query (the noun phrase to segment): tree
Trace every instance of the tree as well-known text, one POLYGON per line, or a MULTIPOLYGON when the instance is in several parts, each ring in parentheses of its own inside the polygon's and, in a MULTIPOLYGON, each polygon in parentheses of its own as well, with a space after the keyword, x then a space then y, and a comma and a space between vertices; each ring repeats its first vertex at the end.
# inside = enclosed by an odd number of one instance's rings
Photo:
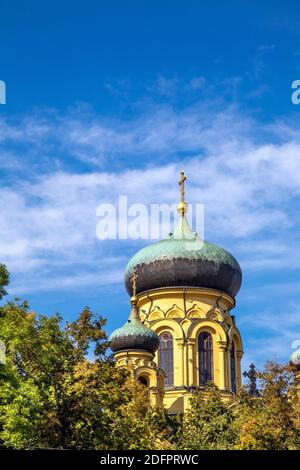
POLYGON ((167 434, 160 423, 164 412, 154 412, 151 408, 148 397, 148 391, 141 385, 134 383, 126 370, 116 367, 112 357, 107 354, 108 341, 103 328, 105 321, 101 316, 94 315, 86 306, 73 323, 62 326, 60 316, 39 316, 30 311, 27 302, 8 302, 0 310, 0 338, 5 341, 7 349, 6 363, 0 366, 0 442, 5 446, 15 448, 65 448, 88 449, 143 449, 170 448, 167 434), (94 359, 88 359, 93 353, 94 359))
POLYGON ((9 283, 9 274, 7 269, 5 265, 4 264, 0 264, 0 301, 7 293, 7 292, 5 288, 9 283))
POLYGON ((233 425, 235 417, 232 407, 232 402, 222 400, 220 393, 214 386, 210 385, 206 389, 204 395, 202 391, 196 391, 191 401, 190 409, 184 415, 181 428, 177 431, 178 439, 178 445, 180 449, 191 450, 217 450, 223 450, 233 448, 236 442, 238 437, 233 425))
POLYGON ((122 404, 126 399, 124 388, 126 372, 116 368, 111 358, 105 356, 107 345, 106 336, 102 328, 105 322, 103 318, 92 314, 87 307, 83 310, 76 321, 61 328, 61 319, 57 314, 51 317, 41 316, 37 317, 29 308, 27 302, 10 302, 0 308, 0 336, 6 345, 6 363, 0 366, 0 438, 4 445, 19 448, 28 447, 95 447, 95 437, 100 441, 107 433, 107 422, 110 410, 122 404), (93 343, 95 360, 89 362, 86 357, 93 343))
POLYGON ((300 448, 300 411, 293 398, 295 394, 295 378, 289 367, 279 365, 275 363, 268 363, 263 372, 258 373, 259 384, 259 397, 251 397, 244 388, 240 396, 230 401, 223 401, 220 394, 216 389, 210 387, 206 394, 197 391, 191 401, 191 407, 183 418, 182 426, 178 431, 177 446, 181 449, 216 449, 267 450, 291 450, 300 448))
MULTIPOLYGON (((0 446, 19 449, 24 448, 61 448, 118 450, 135 449, 255 449, 271 450, 300 448, 300 417, 299 400, 296 396, 295 375, 288 367, 269 362, 263 372, 258 374, 259 382, 259 397, 251 397, 244 389, 239 397, 224 401, 219 391, 211 384, 204 390, 195 392, 189 409, 184 416, 172 418, 163 410, 154 410, 150 405, 147 387, 133 381, 131 376, 125 369, 116 367, 114 360, 107 350, 108 344, 104 328, 106 319, 93 313, 86 306, 73 323, 63 325, 60 315, 47 316, 38 315, 30 310, 28 303, 17 300, 0 306, 0 338, 6 344, 6 361, 0 364, 0 446)), ((0 299, 5 293, 4 287, 8 281, 8 272, 0 264, 0 299)))
POLYGON ((300 445, 299 411, 290 398, 290 393, 293 389, 294 385, 294 375, 287 366, 281 366, 275 363, 268 363, 263 372, 258 374, 260 385, 260 398, 251 398, 244 393, 239 401, 236 411, 236 428, 240 430, 239 442, 237 446, 238 449, 261 450, 288 450, 299 449, 300 445))
POLYGON ((111 438, 109 445, 106 449, 123 450, 129 450, 146 449, 153 450, 176 449, 175 445, 170 441, 170 428, 167 424, 170 426, 170 422, 164 410, 154 410, 150 405, 148 391, 147 387, 142 384, 134 382, 130 377, 126 385, 127 390, 126 392, 127 400, 123 403, 112 417, 109 431, 111 438))

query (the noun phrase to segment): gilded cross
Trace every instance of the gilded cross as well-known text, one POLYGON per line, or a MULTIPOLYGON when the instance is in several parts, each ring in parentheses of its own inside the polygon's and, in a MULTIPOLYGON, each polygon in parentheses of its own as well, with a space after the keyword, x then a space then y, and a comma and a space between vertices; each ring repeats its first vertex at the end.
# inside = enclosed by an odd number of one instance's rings
POLYGON ((186 177, 183 171, 181 171, 180 176, 179 182, 178 183, 180 187, 181 195, 181 202, 184 203, 185 203, 185 197, 184 199, 185 193, 185 189, 184 184, 187 178, 186 177))
POLYGON ((133 292, 133 296, 136 296, 137 285, 136 282, 138 277, 135 270, 134 270, 131 277, 131 280, 133 292))

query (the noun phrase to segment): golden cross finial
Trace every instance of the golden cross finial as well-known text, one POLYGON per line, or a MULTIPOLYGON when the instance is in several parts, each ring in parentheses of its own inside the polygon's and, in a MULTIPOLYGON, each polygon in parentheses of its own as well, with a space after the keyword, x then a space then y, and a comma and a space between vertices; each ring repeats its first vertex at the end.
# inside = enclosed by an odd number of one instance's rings
POLYGON ((187 209, 187 205, 185 201, 185 182, 187 178, 186 177, 183 171, 181 171, 180 176, 179 182, 178 183, 180 187, 181 197, 181 202, 178 204, 177 209, 180 214, 183 215, 186 213, 187 209))
POLYGON ((134 270, 131 277, 132 288, 133 292, 133 297, 136 297, 137 284, 136 283, 138 277, 135 270, 134 270))
POLYGON ((183 171, 181 171, 180 176, 179 182, 178 183, 180 187, 181 195, 181 202, 184 203, 185 203, 185 197, 184 199, 185 193, 185 189, 184 184, 187 178, 186 177, 183 171))

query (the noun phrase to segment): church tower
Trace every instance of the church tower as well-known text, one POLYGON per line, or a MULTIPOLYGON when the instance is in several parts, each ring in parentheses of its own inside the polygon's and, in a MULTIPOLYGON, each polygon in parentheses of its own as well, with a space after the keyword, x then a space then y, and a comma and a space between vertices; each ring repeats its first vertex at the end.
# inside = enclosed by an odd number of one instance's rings
MULTIPOLYGON (((179 214, 178 224, 174 232, 167 238, 144 248, 137 252, 129 262, 125 272, 125 282, 128 293, 136 298, 133 308, 138 311, 139 319, 144 328, 150 329, 158 339, 158 346, 153 359, 158 371, 162 370, 164 374, 164 405, 171 414, 184 412, 189 407, 189 400, 195 389, 203 389, 208 382, 214 382, 225 399, 239 393, 241 385, 241 374, 242 340, 234 318, 231 312, 235 305, 235 297, 241 287, 242 273, 239 264, 231 254, 222 248, 201 239, 191 229, 186 218, 187 206, 185 199, 185 176, 182 172, 179 180, 181 199, 177 207, 179 214), (137 275, 136 290, 132 285, 132 275, 137 275)), ((125 342, 116 352, 113 340, 111 344, 117 361, 126 356, 128 348, 125 342)))
POLYGON ((137 276, 134 270, 130 280, 133 294, 131 298, 131 311, 128 320, 124 325, 113 332, 109 339, 111 347, 118 367, 127 367, 131 372, 133 379, 143 384, 149 388, 150 397, 150 401, 153 406, 158 407, 163 406, 164 387, 165 375, 162 369, 161 370, 153 360, 155 352, 159 346, 159 338, 155 331, 150 329, 141 322, 137 307, 136 285, 137 280, 137 276))

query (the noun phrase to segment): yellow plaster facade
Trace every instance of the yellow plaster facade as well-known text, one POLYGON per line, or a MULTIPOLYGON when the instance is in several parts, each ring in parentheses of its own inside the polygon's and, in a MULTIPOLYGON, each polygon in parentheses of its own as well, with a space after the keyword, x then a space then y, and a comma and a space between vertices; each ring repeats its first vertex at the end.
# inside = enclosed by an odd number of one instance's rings
MULTIPOLYGON (((189 288, 173 288, 169 287, 145 292, 138 295, 137 305, 140 317, 144 324, 153 330, 159 335, 166 332, 172 335, 173 343, 174 386, 166 386, 164 393, 164 405, 170 413, 182 413, 188 408, 193 389, 200 387, 199 380, 199 366, 198 337, 201 332, 206 332, 211 334, 213 342, 213 382, 221 391, 225 399, 233 395, 231 383, 230 353, 233 344, 234 346, 235 376, 236 393, 239 393, 241 385, 241 361, 243 350, 241 336, 235 324, 234 317, 229 313, 235 304, 235 300, 229 295, 213 289, 189 288)), ((155 363, 159 366, 159 354, 157 351, 154 358, 155 363)))
POLYGON ((148 385, 151 404, 158 407, 164 406, 170 414, 176 414, 183 413, 189 406, 189 402, 194 390, 200 387, 199 378, 199 363, 198 338, 200 333, 206 332, 211 334, 213 347, 213 381, 223 395, 224 399, 229 398, 233 395, 231 375, 230 358, 232 348, 234 344, 235 382, 236 389, 234 393, 239 394, 241 386, 241 360, 243 352, 242 340, 234 319, 230 312, 235 305, 235 301, 232 297, 217 290, 200 288, 173 288, 169 287, 148 291, 137 296, 137 307, 139 311, 139 316, 144 325, 156 332, 158 336, 167 332, 173 337, 173 362, 174 380, 172 386, 165 386, 165 375, 159 364, 159 352, 153 353, 141 350, 128 350, 116 352, 115 357, 118 366, 129 368, 132 372, 132 376, 136 381, 141 379, 148 385))
POLYGON ((149 351, 143 350, 126 350, 117 352, 114 355, 116 362, 119 367, 125 367, 131 371, 132 377, 135 380, 145 384, 149 390, 149 396, 151 404, 155 407, 162 407, 164 404, 164 385, 165 375, 162 369, 159 368, 154 360, 154 354, 149 351))

